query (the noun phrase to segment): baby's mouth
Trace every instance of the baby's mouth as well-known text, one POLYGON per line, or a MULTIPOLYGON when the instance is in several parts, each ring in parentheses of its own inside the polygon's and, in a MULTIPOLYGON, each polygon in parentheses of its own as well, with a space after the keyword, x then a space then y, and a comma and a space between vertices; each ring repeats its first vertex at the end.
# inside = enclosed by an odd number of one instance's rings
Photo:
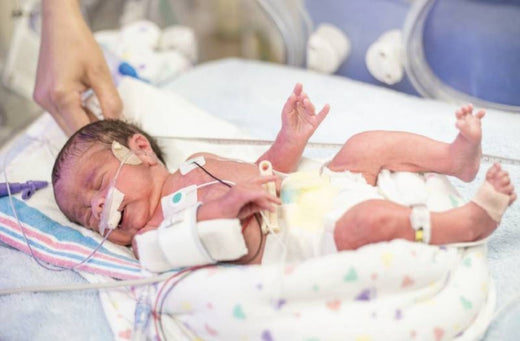
POLYGON ((123 221, 124 217, 125 209, 122 209, 121 212, 121 217, 119 221, 117 226, 119 227, 117 228, 121 228, 122 226, 123 221))

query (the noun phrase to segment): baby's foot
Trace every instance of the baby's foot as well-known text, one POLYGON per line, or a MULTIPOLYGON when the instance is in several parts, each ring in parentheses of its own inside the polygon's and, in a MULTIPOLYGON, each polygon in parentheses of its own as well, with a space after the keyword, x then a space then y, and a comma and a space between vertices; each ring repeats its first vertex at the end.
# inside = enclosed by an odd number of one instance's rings
POLYGON ((501 193, 508 196, 507 206, 509 206, 516 200, 517 196, 514 190, 514 186, 511 182, 508 172, 502 169, 499 163, 495 163, 486 173, 486 181, 490 183, 493 187, 496 192, 501 193))
POLYGON ((481 239, 486 237, 494 231, 501 219, 504 212, 516 199, 516 194, 514 191, 514 187, 510 180, 508 172, 503 170, 497 162, 486 172, 486 181, 479 190, 470 204, 476 204, 480 210, 480 216, 476 215, 472 218, 479 218, 473 222, 476 233, 477 239, 481 239))
POLYGON ((464 181, 469 181, 473 180, 477 173, 480 165, 480 161, 482 153, 481 146, 482 133, 481 124, 481 119, 485 116, 485 111, 481 110, 473 115, 473 107, 470 103, 456 111, 456 126, 459 130, 459 134, 451 145, 452 155, 454 158, 454 175, 464 181))

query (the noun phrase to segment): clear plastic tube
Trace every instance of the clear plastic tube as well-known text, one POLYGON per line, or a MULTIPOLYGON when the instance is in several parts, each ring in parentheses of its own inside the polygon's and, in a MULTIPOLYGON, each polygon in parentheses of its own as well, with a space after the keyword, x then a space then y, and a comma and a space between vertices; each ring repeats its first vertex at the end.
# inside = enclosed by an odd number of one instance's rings
POLYGON ((147 338, 148 328, 152 312, 151 295, 150 288, 149 284, 143 288, 142 294, 140 294, 136 303, 136 306, 134 314, 134 323, 132 335, 132 340, 137 341, 146 340, 147 338))

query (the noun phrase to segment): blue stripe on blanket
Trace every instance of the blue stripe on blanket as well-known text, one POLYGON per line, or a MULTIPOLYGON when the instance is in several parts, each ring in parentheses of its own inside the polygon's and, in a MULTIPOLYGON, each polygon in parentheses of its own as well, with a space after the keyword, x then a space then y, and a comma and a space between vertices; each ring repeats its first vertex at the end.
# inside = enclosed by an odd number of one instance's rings
MULTIPOLYGON (((47 242, 43 240, 34 238, 30 239, 30 243, 33 248, 45 253, 49 255, 46 260, 59 265, 60 261, 70 261, 76 263, 86 257, 76 251, 64 249, 66 245, 70 247, 87 249, 87 254, 99 245, 99 241, 84 235, 68 226, 62 225, 47 216, 38 210, 29 206, 23 201, 13 198, 13 202, 19 219, 24 224, 32 227, 47 237, 51 239, 47 242)), ((113 277, 122 278, 134 277, 140 273, 140 269, 139 262, 132 258, 117 254, 102 246, 88 262, 91 267, 81 269, 90 272, 109 273, 113 274, 113 277), (104 257, 109 257, 114 260, 104 259, 104 257)), ((12 246, 20 249, 20 245, 25 245, 26 243, 22 233, 5 224, 0 224, 0 239, 12 246), (16 242, 21 243, 17 245, 16 242)), ((9 219, 16 221, 8 197, 0 198, 0 212, 4 213, 9 219)))

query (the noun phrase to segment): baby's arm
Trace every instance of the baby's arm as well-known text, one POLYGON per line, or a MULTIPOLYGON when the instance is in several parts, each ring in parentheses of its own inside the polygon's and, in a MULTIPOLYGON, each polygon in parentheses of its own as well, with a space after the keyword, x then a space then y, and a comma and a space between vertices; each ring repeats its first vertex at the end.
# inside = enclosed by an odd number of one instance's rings
POLYGON ((274 204, 281 205, 280 199, 268 193, 263 185, 268 182, 276 180, 276 176, 260 176, 246 182, 234 185, 226 194, 219 198, 203 203, 198 210, 197 215, 197 221, 226 218, 233 218, 244 219, 258 212, 265 210, 274 211, 274 204))
MULTIPOLYGON (((258 212, 265 210, 273 212, 275 209, 274 205, 280 205, 281 201, 276 197, 269 194, 263 185, 268 182, 276 180, 276 176, 259 176, 243 183, 239 183, 235 185, 224 195, 216 199, 205 202, 197 209, 197 222, 214 219, 232 219, 236 218, 240 220, 244 219, 258 212)), ((156 229, 158 226, 146 226, 138 232, 141 234, 156 229)), ((134 255, 139 258, 136 238, 134 237, 132 243, 134 255)))
POLYGON ((270 149, 263 154, 257 161, 257 163, 263 160, 269 160, 275 170, 283 172, 289 172, 294 171, 297 166, 306 145, 309 139, 328 113, 330 108, 328 104, 324 106, 320 112, 316 115, 314 106, 310 101, 307 95, 302 92, 302 85, 298 83, 282 109, 282 127, 270 149))

